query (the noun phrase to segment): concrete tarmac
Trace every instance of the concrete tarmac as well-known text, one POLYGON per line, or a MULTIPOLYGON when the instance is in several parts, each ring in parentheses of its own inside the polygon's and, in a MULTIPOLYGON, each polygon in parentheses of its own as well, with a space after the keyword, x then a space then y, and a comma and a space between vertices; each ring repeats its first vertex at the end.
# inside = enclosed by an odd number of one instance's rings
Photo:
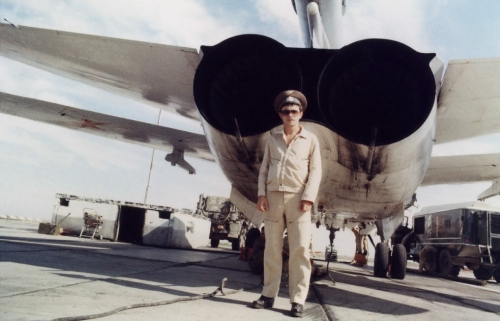
MULTIPOLYGON (((249 307, 250 303, 259 297, 261 277, 250 273, 246 262, 238 260, 238 253, 229 251, 167 249, 65 236, 37 235, 38 223, 0 220, 0 320, 84 320, 99 316, 96 320, 219 320, 290 320, 289 312, 288 287, 283 283, 273 310, 256 310, 249 307), (202 296, 214 292, 225 277, 228 281, 224 288, 226 295, 219 293, 212 297, 202 296)), ((328 277, 313 279, 302 320, 410 320, 500 320, 500 284, 489 280, 487 286, 472 285, 411 273, 403 280, 373 278, 372 267, 356 267, 344 262, 330 263, 330 270, 336 285, 328 277)), ((326 262, 317 260, 316 264, 326 267, 326 262)), ((460 272, 470 279, 472 272, 460 272)))

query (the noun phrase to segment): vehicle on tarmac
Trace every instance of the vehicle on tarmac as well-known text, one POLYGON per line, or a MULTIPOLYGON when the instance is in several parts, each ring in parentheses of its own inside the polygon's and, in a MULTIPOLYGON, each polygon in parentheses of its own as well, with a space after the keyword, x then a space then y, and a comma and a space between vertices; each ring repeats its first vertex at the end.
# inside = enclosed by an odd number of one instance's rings
POLYGON ((241 212, 232 204, 228 198, 216 196, 206 196, 201 193, 195 214, 202 215, 210 219, 211 219, 211 226, 209 235, 211 247, 216 248, 219 246, 220 240, 228 240, 232 245, 232 250, 239 250, 240 248, 244 232, 245 220, 241 212))
POLYGON ((458 276, 460 269, 465 266, 473 271, 475 277, 480 280, 490 280, 493 276, 496 281, 500 283, 500 209, 483 202, 474 202, 470 203, 444 205, 424 208, 421 212, 413 216, 413 229, 400 241, 407 249, 408 259, 419 262, 423 247, 430 249, 431 257, 426 257, 423 268, 432 272, 436 272, 444 276, 458 276))

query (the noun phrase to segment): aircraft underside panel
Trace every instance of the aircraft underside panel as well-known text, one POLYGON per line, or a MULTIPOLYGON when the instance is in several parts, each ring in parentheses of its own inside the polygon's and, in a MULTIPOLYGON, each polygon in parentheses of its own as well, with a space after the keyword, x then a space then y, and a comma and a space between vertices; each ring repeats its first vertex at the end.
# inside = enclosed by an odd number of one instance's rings
MULTIPOLYGON (((422 180, 430 159, 434 130, 435 108, 424 125, 415 134, 400 142, 391 145, 374 147, 353 143, 321 125, 304 121, 302 125, 317 136, 321 147, 323 175, 317 202, 317 213, 364 221, 372 221, 396 215, 401 211, 403 202, 410 198, 422 180)), ((258 175, 263 156, 266 141, 273 129, 260 135, 240 138, 220 132, 205 121, 201 120, 213 153, 222 170, 242 199, 242 206, 248 207, 249 202, 255 203, 257 199, 257 189, 258 175)), ((237 200, 232 199, 235 205, 239 205, 237 200)))
POLYGON ((500 58, 477 58, 479 59, 456 60, 449 61, 443 81, 443 86, 439 96, 436 137, 436 144, 443 143, 500 132, 500 124, 498 120, 500 116, 500 58))
POLYGON ((182 151, 183 155, 213 161, 213 157, 210 152, 208 143, 204 135, 194 133, 152 124, 119 117, 39 100, 0 92, 0 113, 11 115, 40 122, 107 138, 126 142, 152 148, 169 151, 182 151))
POLYGON ((443 184, 453 184, 483 181, 489 181, 500 177, 500 153, 494 154, 482 154, 462 155, 436 156, 432 157, 424 178, 421 185, 423 186, 443 184))

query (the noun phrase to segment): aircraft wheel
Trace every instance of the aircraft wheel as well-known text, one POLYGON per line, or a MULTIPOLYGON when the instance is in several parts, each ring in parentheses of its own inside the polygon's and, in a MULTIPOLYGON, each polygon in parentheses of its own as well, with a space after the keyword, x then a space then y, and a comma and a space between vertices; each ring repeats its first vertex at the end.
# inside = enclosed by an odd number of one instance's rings
POLYGON ((492 277, 492 273, 486 268, 481 266, 477 269, 472 271, 476 279, 481 280, 490 280, 492 277))
POLYGON ((448 250, 448 249, 445 248, 440 251, 438 262, 438 264, 439 274, 443 276, 447 276, 451 274, 453 267, 451 256, 451 255, 448 250))
POLYGON ((396 244, 393 248, 392 259, 391 261, 392 265, 391 270, 391 277, 395 279, 404 279, 406 275, 407 257, 406 249, 404 245, 400 244, 396 244))
POLYGON ((240 249, 240 240, 238 239, 234 240, 232 242, 232 250, 234 250, 239 251, 240 249))
POLYGON ((211 239, 211 242, 210 243, 212 248, 217 248, 219 245, 220 240, 218 239, 211 239))
POLYGON ((375 249, 374 266, 374 276, 376 277, 380 277, 385 278, 387 275, 388 268, 389 262, 389 252, 387 244, 386 244, 382 242, 377 244, 375 249))

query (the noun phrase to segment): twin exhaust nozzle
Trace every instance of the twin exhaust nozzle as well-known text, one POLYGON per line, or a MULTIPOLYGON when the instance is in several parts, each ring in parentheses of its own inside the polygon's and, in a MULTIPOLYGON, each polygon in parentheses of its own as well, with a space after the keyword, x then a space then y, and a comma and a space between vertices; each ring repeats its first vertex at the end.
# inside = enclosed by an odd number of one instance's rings
POLYGON ((194 83, 194 97, 200 112, 210 125, 227 134, 243 137, 261 134, 280 124, 280 119, 275 115, 273 104, 276 95, 283 90, 295 89, 305 93, 309 103, 303 119, 321 124, 351 141, 369 146, 387 145, 403 139, 415 132, 426 120, 432 109, 435 98, 436 80, 428 64, 436 54, 422 54, 399 42, 382 39, 371 39, 359 41, 337 50, 319 49, 288 48, 268 37, 257 35, 241 35, 226 40, 213 47, 202 47, 203 58, 196 72, 194 83), (377 129, 376 141, 373 138, 373 128, 377 129), (236 130, 235 119, 238 126, 236 130))

